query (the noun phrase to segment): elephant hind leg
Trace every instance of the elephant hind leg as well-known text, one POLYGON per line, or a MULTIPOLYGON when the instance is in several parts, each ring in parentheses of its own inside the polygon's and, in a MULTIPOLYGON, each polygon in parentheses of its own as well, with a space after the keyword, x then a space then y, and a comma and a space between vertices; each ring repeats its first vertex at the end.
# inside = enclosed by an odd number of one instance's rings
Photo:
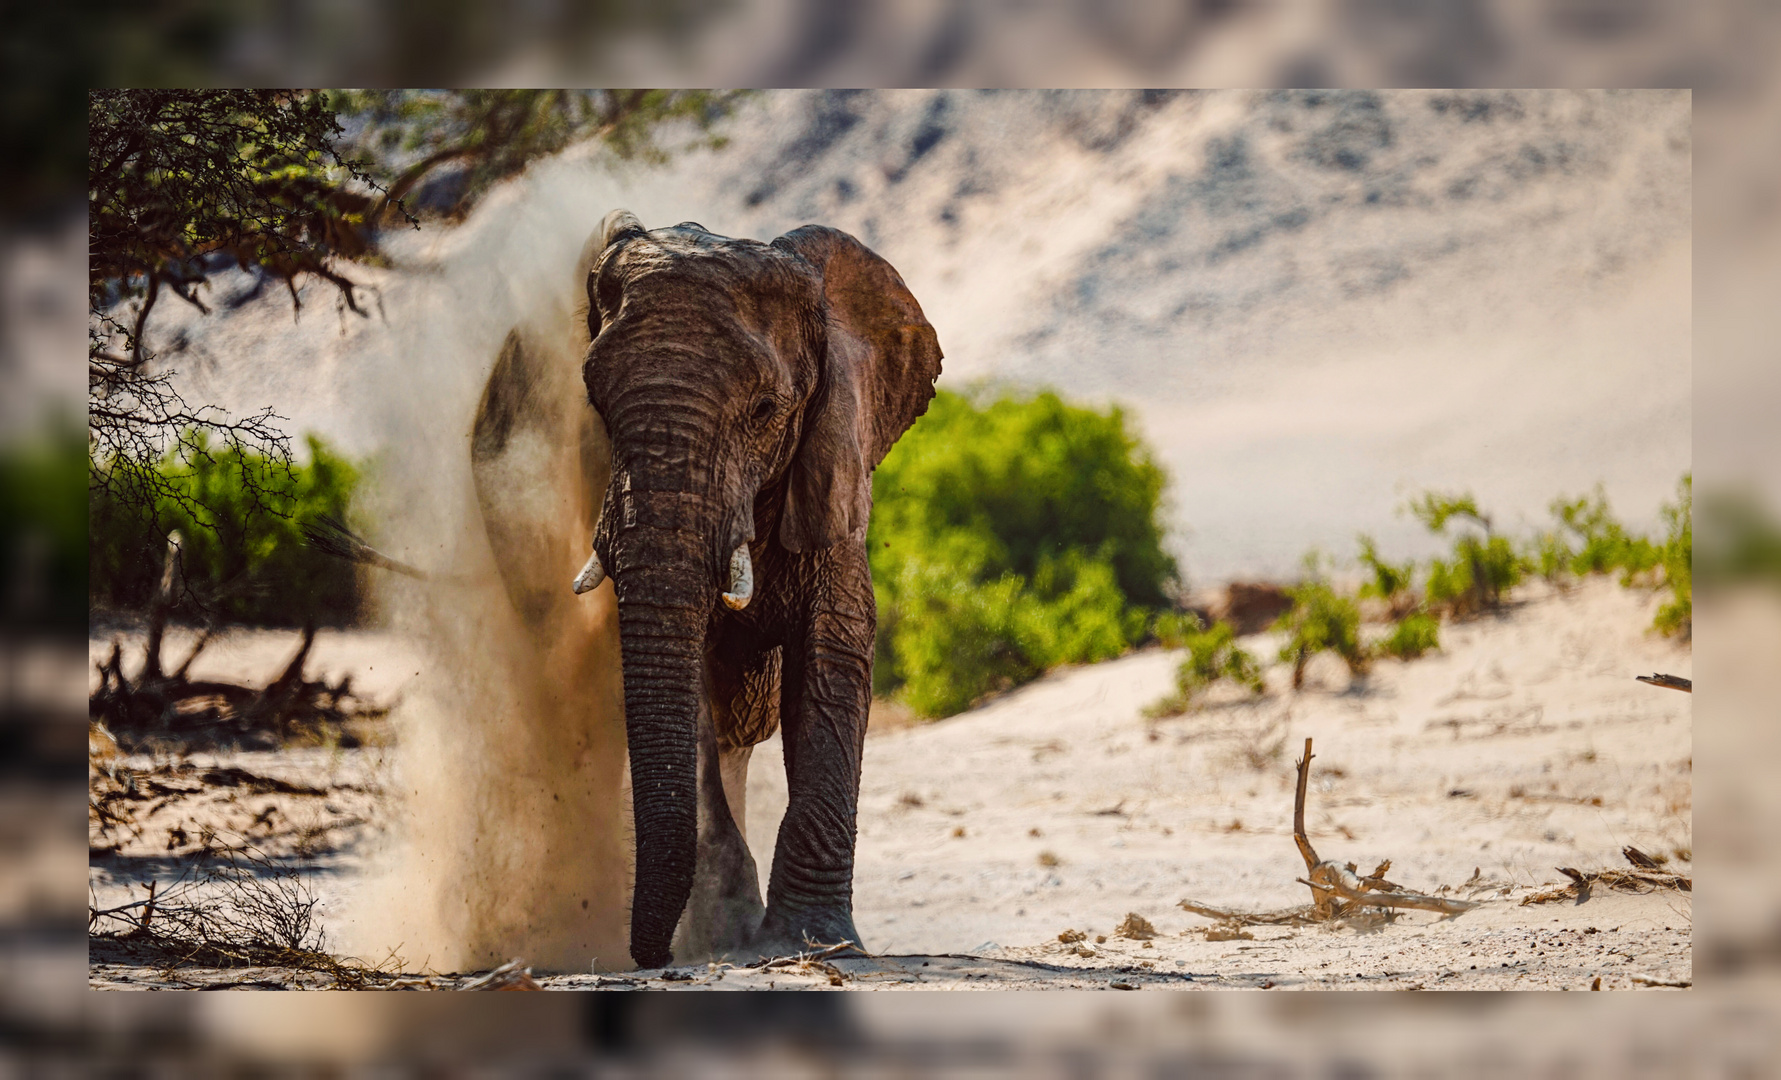
POLYGON ((746 746, 738 748, 719 748, 719 768, 725 799, 732 818, 745 845, 747 841, 747 820, 746 795, 748 770, 753 747, 746 746))

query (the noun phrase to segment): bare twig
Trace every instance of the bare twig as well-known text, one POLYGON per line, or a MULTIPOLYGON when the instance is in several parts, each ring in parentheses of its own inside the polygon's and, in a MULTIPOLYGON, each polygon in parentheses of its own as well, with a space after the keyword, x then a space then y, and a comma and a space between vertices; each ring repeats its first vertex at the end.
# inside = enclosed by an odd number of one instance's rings
POLYGON ((331 515, 321 515, 315 523, 305 525, 302 530, 308 544, 318 550, 337 558, 390 571, 423 581, 451 584, 465 584, 472 580, 469 576, 430 572, 386 555, 372 547, 337 518, 331 515))
POLYGON ((1451 915, 1459 914, 1479 906, 1477 902, 1435 897, 1412 893, 1369 890, 1354 872, 1331 862, 1323 862, 1314 870, 1311 879, 1295 879, 1316 891, 1320 886, 1343 898, 1361 905, 1429 910, 1451 915))
POLYGON ((1651 685, 1692 693, 1692 680, 1671 675, 1655 673, 1649 676, 1637 676, 1637 681, 1651 685))
POLYGON ((1539 904, 1574 898, 1580 904, 1589 900, 1591 887, 1598 884, 1618 890, 1642 893, 1663 890, 1692 892, 1692 877, 1663 870, 1626 870, 1611 868, 1586 872, 1567 867, 1556 867, 1558 871, 1571 880, 1569 885, 1532 894, 1521 900, 1522 905, 1539 904))
POLYGON ((1198 914, 1218 921, 1244 925, 1305 925, 1316 921, 1315 909, 1308 906, 1264 912, 1246 912, 1212 906, 1188 899, 1183 899, 1176 905, 1191 913, 1198 914))
POLYGON ((535 991, 543 989, 534 979, 530 968, 523 959, 514 958, 488 972, 473 978, 459 986, 458 990, 469 991, 535 991))

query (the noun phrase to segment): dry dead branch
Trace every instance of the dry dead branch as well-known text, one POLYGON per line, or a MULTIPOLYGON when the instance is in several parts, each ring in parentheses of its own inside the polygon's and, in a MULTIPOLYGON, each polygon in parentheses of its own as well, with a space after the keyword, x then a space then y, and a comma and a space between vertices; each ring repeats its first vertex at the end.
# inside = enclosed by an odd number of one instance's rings
POLYGON ((114 642, 108 658, 98 665, 100 685, 89 700, 89 714, 122 749, 133 751, 173 742, 186 750, 226 746, 270 748, 300 739, 333 740, 344 746, 358 745, 357 726, 383 718, 389 710, 353 693, 350 675, 335 682, 307 679, 303 673, 317 632, 312 624, 303 629, 298 648, 279 675, 262 689, 226 682, 189 679, 187 674, 194 659, 216 635, 216 628, 207 628, 173 674, 163 674, 158 652, 159 635, 151 633, 143 666, 135 679, 125 674, 121 642, 114 642))
POLYGON ((463 991, 538 991, 543 989, 535 980, 530 969, 523 959, 514 958, 488 972, 469 979, 457 988, 463 991))
POLYGON ((1428 910, 1450 915, 1458 914, 1478 906, 1475 902, 1422 895, 1413 893, 1371 890, 1365 887, 1364 881, 1350 869, 1326 862, 1318 864, 1310 880, 1300 878, 1295 880, 1312 887, 1314 894, 1320 890, 1332 893, 1357 905, 1428 910))
POLYGON ((148 947, 161 956, 170 971, 189 966, 223 968, 265 967, 327 975, 338 989, 360 989, 381 986, 396 977, 381 966, 330 954, 316 912, 319 901, 302 867, 276 861, 244 841, 233 847, 208 846, 188 857, 179 876, 168 882, 153 880, 141 883, 143 898, 102 909, 90 898, 88 920, 90 942, 110 940, 148 947))
POLYGON ((1383 860, 1367 878, 1358 876, 1354 864, 1339 864, 1331 860, 1320 860, 1305 831, 1304 816, 1313 741, 1307 736, 1303 756, 1297 763, 1298 773, 1293 821, 1295 842, 1307 866, 1307 878, 1294 879, 1311 887, 1314 907, 1322 918, 1332 918, 1358 907, 1408 908, 1435 911, 1447 915, 1456 915, 1478 906, 1475 902, 1437 897, 1408 892, 1388 881, 1382 876, 1391 868, 1391 860, 1383 860))
POLYGON ((1531 894, 1521 901, 1522 906, 1568 900, 1581 904, 1589 900, 1591 887, 1597 885, 1629 892, 1644 893, 1662 890, 1692 892, 1692 879, 1688 876, 1660 870, 1623 870, 1615 867, 1586 872, 1567 867, 1556 867, 1558 871, 1570 879, 1570 884, 1531 894))
POLYGON ((1342 864, 1321 858, 1309 839, 1304 821, 1313 741, 1307 737, 1303 757, 1298 760, 1293 819, 1293 838, 1307 869, 1306 877, 1293 879, 1311 888, 1311 906, 1270 912, 1245 912, 1215 907, 1184 899, 1178 903, 1183 909, 1212 918, 1231 927, 1266 924, 1326 923, 1358 920, 1369 923, 1379 920, 1381 910, 1409 909, 1428 910, 1452 917, 1478 906, 1477 902, 1413 893, 1385 878, 1393 863, 1388 859, 1381 861, 1369 876, 1361 876, 1353 863, 1342 864))
POLYGON ((304 525, 302 530, 308 545, 335 558, 389 571, 424 582, 462 586, 474 582, 471 576, 427 571, 387 555, 371 546, 336 516, 322 514, 315 523, 304 525))
POLYGON ((1655 673, 1649 676, 1637 676, 1637 681, 1651 685, 1692 693, 1692 680, 1671 675, 1655 673))
POLYGON ((1204 904, 1190 899, 1183 899, 1176 905, 1191 913, 1199 914, 1223 923, 1238 925, 1306 925, 1317 921, 1314 908, 1305 906, 1273 911, 1251 912, 1241 911, 1204 904))
POLYGON ((192 680, 188 674, 195 660, 220 632, 215 624, 205 627, 184 659, 168 675, 163 660, 165 634, 176 591, 180 538, 176 532, 170 539, 160 587, 149 607, 142 663, 134 679, 124 672, 122 642, 114 641, 108 658, 97 665, 99 686, 89 699, 89 717, 104 726, 107 737, 131 752, 173 742, 186 749, 244 746, 271 748, 298 737, 331 738, 343 745, 355 745, 359 737, 350 729, 359 722, 380 719, 389 710, 353 694, 350 675, 336 683, 306 679, 303 674, 317 631, 312 623, 303 628, 298 648, 278 677, 261 690, 231 682, 192 680))
POLYGON ((1692 979, 1675 979, 1636 973, 1629 975, 1629 979, 1636 984, 1646 986, 1668 988, 1692 988, 1692 979))

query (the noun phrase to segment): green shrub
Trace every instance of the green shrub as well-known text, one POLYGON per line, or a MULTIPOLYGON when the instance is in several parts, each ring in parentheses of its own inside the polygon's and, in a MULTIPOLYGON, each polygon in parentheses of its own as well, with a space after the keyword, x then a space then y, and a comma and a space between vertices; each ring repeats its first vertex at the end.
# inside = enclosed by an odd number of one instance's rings
POLYGON ((879 616, 874 692, 898 694, 916 712, 937 717, 964 709, 983 694, 1023 683, 1056 664, 1110 659, 1141 640, 1176 583, 1176 566, 1163 549, 1159 510, 1165 477, 1117 408, 1101 412, 1069 405, 1052 393, 977 399, 942 389, 923 418, 898 442, 874 475, 874 508, 868 537, 879 616))
POLYGON ((306 440, 308 462, 285 468, 279 461, 236 448, 164 457, 158 469, 180 497, 156 497, 147 509, 99 490, 90 499, 90 598, 98 604, 129 609, 145 608, 160 583, 169 529, 181 534, 181 567, 185 584, 179 611, 188 616, 275 625, 297 625, 309 619, 337 623, 353 620, 362 608, 357 575, 352 567, 307 545, 301 527, 325 515, 346 519, 360 470, 314 435, 306 440))
POLYGON ((1307 558, 1306 565, 1313 575, 1287 590, 1294 606, 1276 621, 1274 629, 1284 632, 1288 638, 1279 651, 1279 660, 1293 664, 1293 688, 1301 689, 1306 665, 1312 656, 1324 651, 1334 652, 1344 660, 1352 674, 1360 675, 1368 669, 1368 658, 1360 638, 1360 609, 1355 599, 1337 592, 1316 570, 1315 558, 1307 558))
POLYGON ((1450 494, 1427 492, 1407 503, 1407 509, 1433 533, 1443 535, 1449 522, 1465 518, 1483 533, 1467 532, 1456 537, 1451 557, 1432 559, 1425 586, 1426 603, 1462 615, 1496 607, 1504 593, 1520 582, 1524 563, 1506 538, 1493 534, 1490 517, 1480 511, 1472 494, 1450 494))
POLYGON ((1430 491, 1412 499, 1406 504, 1406 508, 1433 533, 1440 534, 1444 532, 1447 522, 1455 518, 1468 518, 1487 532, 1491 531, 1490 519, 1478 509, 1475 499, 1470 493, 1449 494, 1430 491))
POLYGON ((1379 598, 1395 611, 1406 605, 1410 599, 1408 592, 1414 575, 1414 561, 1396 565, 1379 558, 1375 542, 1370 536, 1363 534, 1358 537, 1360 547, 1359 560, 1372 576, 1362 584, 1359 594, 1362 598, 1379 598))
POLYGON ((1622 523, 1614 517, 1603 489, 1598 485, 1593 497, 1581 496, 1571 499, 1560 498, 1551 503, 1551 511, 1565 529, 1581 542, 1570 559, 1570 571, 1578 576, 1621 571, 1623 584, 1631 584, 1635 578, 1656 568, 1662 557, 1660 549, 1647 538, 1628 533, 1622 523))
POLYGON ((1667 586, 1671 591, 1671 599, 1661 606, 1654 619, 1654 628, 1667 636, 1692 637, 1692 474, 1685 474, 1679 483, 1677 502, 1663 505, 1662 514, 1666 523, 1666 536, 1659 555, 1667 586))
POLYGON ((1439 648, 1439 619, 1431 614, 1419 611, 1408 614, 1395 624, 1391 633, 1374 646, 1378 653, 1402 660, 1414 659, 1439 648))
POLYGON ((1189 653, 1177 669, 1175 693, 1145 708, 1145 716, 1156 717, 1178 715, 1190 709, 1205 691, 1220 680, 1232 681, 1257 696, 1264 692, 1265 686, 1260 667, 1253 655, 1235 644, 1235 630, 1229 623, 1221 621, 1204 629, 1197 618, 1189 614, 1182 617, 1181 625, 1186 628, 1179 640, 1189 653))
POLYGON ((80 494, 87 475, 86 438, 82 430, 66 419, 49 430, 0 445, 0 569, 5 575, 4 617, 35 629, 52 628, 63 633, 80 633, 88 625, 88 529, 80 494))
POLYGON ((1484 538, 1464 536, 1456 540, 1451 559, 1432 559, 1425 587, 1427 603, 1447 610, 1456 615, 1469 614, 1499 606, 1503 594, 1520 582, 1523 565, 1507 538, 1495 536, 1484 538))
POLYGON ((1177 611, 1171 610, 1157 613, 1151 623, 1150 636, 1159 644, 1168 649, 1177 649, 1185 647, 1190 636, 1200 633, 1205 627, 1199 616, 1190 611, 1177 611))
POLYGON ((1572 550, 1561 532, 1553 530, 1544 530, 1536 535, 1523 551, 1522 561, 1527 570, 1538 575, 1548 583, 1557 583, 1568 573, 1576 553, 1572 550))
POLYGON ((1063 559, 1044 561, 1032 582, 1010 573, 986 582, 955 565, 935 560, 905 560, 895 588, 895 623, 889 634, 881 621, 880 642, 888 645, 889 659, 900 674, 902 699, 911 709, 924 716, 944 716, 964 710, 982 695, 1016 686, 1059 664, 1093 662, 1117 657, 1144 631, 1145 612, 1127 607, 1113 583, 1112 568, 1069 552, 1063 559))

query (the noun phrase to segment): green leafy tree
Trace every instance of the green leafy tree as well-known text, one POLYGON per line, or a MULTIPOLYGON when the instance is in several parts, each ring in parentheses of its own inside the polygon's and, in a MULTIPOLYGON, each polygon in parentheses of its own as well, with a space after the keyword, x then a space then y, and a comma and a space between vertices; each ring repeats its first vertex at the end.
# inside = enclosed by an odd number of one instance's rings
POLYGON ((869 541, 880 618, 874 684, 879 693, 899 693, 912 709, 932 717, 959 711, 985 693, 1019 684, 1058 664, 1088 662, 1117 656, 1143 637, 1155 611, 1165 607, 1176 580, 1175 564, 1163 550, 1159 510, 1165 478, 1117 409, 1100 412, 1066 404, 1053 393, 973 399, 944 389, 876 471, 869 541))
POLYGON ((714 125, 731 114, 746 92, 732 91, 650 89, 612 90, 502 90, 364 90, 339 92, 342 115, 363 127, 353 146, 384 164, 392 175, 387 198, 399 201, 446 167, 461 169, 461 181, 442 201, 445 215, 460 218, 490 187, 524 170, 531 162, 587 140, 599 140, 610 161, 667 162, 670 150, 662 145, 662 132, 679 127, 691 136, 684 147, 723 145, 714 125))
POLYGON ((340 271, 338 262, 372 255, 364 218, 377 185, 370 175, 338 148, 342 129, 325 95, 311 92, 244 90, 98 90, 89 99, 89 301, 88 414, 91 458, 89 489, 145 515, 164 501, 183 502, 193 514, 201 509, 162 464, 169 451, 189 461, 223 449, 236 464, 269 457, 271 472, 238 476, 239 486, 262 505, 278 484, 291 480, 289 443, 271 409, 234 418, 211 406, 186 402, 148 346, 150 317, 165 293, 207 312, 199 288, 218 267, 232 263, 283 280, 296 304, 298 279, 310 274, 333 284, 344 306, 358 312, 357 285, 340 271))

